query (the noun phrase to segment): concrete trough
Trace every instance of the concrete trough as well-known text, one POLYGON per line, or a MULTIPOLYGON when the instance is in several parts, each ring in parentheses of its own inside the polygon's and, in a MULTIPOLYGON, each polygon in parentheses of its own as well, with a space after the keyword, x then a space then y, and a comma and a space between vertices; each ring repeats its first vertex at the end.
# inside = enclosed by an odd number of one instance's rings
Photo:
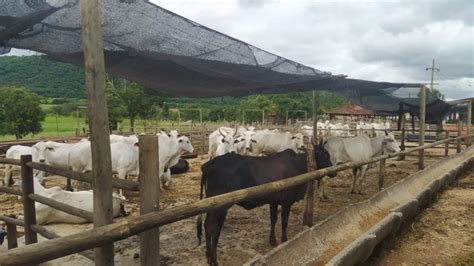
POLYGON ((458 154, 447 157, 397 182, 388 188, 376 194, 367 200, 348 206, 310 228, 307 228, 290 240, 280 245, 266 254, 256 256, 245 265, 351 265, 362 264, 371 254, 376 245, 389 236, 397 233, 401 225, 408 222, 428 205, 438 192, 451 183, 467 168, 474 164, 474 146, 458 154))

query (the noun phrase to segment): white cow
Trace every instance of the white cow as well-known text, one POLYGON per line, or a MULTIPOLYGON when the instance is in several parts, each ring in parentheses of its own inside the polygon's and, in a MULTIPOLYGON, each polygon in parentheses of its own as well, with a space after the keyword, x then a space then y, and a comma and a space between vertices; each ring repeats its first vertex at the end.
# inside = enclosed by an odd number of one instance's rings
MULTIPOLYGON (((38 162, 44 158, 40 152, 42 150, 44 150, 45 142, 39 142, 31 147, 19 145, 12 146, 7 150, 6 155, 6 159, 21 159, 21 155, 32 155, 32 162, 38 162)), ((9 186, 13 183, 12 174, 13 170, 20 170, 20 167, 9 164, 5 164, 5 170, 3 182, 4 182, 4 186, 9 186)), ((41 183, 44 181, 44 172, 36 170, 34 170, 34 174, 36 178, 38 178, 41 183)))
MULTIPOLYGON (((138 139, 136 138, 125 138, 120 141, 111 144, 111 156, 112 172, 117 174, 118 178, 122 179, 126 179, 128 175, 138 175, 139 171, 138 160, 139 160, 138 139)), ((124 190, 120 189, 120 195, 123 195, 123 191, 124 190)))
MULTIPOLYGON (((353 138, 330 137, 325 140, 324 148, 329 152, 332 165, 335 165, 352 161, 356 161, 367 160, 373 157, 381 154, 382 148, 382 142, 387 142, 387 151, 390 153, 400 152, 399 146, 392 133, 385 132, 385 135, 371 138, 365 135, 359 135, 353 138)), ((353 181, 351 191, 351 193, 357 193, 361 194, 363 180, 367 169, 367 165, 365 165, 353 169, 353 181)))
POLYGON ((305 148, 303 140, 304 137, 303 134, 299 133, 293 135, 288 132, 279 133, 281 132, 274 132, 263 130, 261 131, 257 131, 253 137, 254 143, 252 143, 252 153, 257 156, 261 154, 266 155, 272 155, 290 148, 296 152, 300 150, 305 148))
POLYGON ((170 132, 170 135, 167 135, 163 132, 159 134, 159 149, 160 147, 159 156, 159 160, 160 166, 159 168, 161 181, 159 186, 169 187, 171 183, 171 172, 170 168, 178 163, 181 155, 187 152, 192 153, 194 149, 191 142, 187 136, 178 136, 178 132, 174 130, 170 132))
POLYGON ((125 139, 131 139, 132 141, 137 140, 138 140, 137 136, 135 135, 125 136, 113 134, 111 134, 110 137, 110 142, 111 144, 117 142, 121 141, 125 139))
POLYGON ((234 140, 236 152, 237 153, 241 155, 249 155, 252 151, 252 146, 255 142, 256 141, 251 138, 257 133, 255 131, 247 130, 246 131, 240 132, 238 136, 234 140))
POLYGON ((40 151, 45 160, 48 165, 58 168, 65 169, 70 169, 77 172, 83 172, 90 171, 92 167, 90 144, 89 140, 83 138, 80 142, 76 143, 60 143, 52 141, 47 141, 44 149, 40 151))
MULTIPOLYGON (((34 193, 62 203, 91 212, 93 212, 93 195, 92 191, 87 191, 71 192, 62 190, 60 187, 56 186, 48 189, 42 186, 38 180, 34 179, 34 193)), ((35 201, 36 217, 37 224, 64 223, 78 224, 90 222, 83 218, 68 214, 35 201)), ((125 214, 123 203, 123 199, 115 194, 113 197, 113 216, 117 217, 125 214)))
POLYGON ((236 152, 235 143, 235 138, 238 134, 238 130, 230 128, 221 127, 213 132, 209 135, 209 149, 208 153, 211 159, 217 156, 220 156, 232 152, 236 152))

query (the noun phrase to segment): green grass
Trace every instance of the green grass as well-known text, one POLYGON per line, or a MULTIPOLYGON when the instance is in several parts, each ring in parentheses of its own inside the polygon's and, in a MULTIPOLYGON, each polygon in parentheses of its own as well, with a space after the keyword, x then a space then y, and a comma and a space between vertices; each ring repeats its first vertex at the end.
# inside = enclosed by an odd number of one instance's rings
MULTIPOLYGON (((76 120, 76 116, 57 116, 54 114, 47 114, 45 121, 42 122, 42 132, 25 136, 24 139, 32 139, 50 137, 75 137, 76 120)), ((147 132, 153 132, 157 128, 162 128, 166 129, 177 128, 177 123, 172 121, 164 121, 148 120, 136 119, 135 124, 137 133, 145 132, 145 127, 147 132)), ((124 119, 121 126, 123 132, 130 132, 130 124, 128 119, 124 119)), ((83 132, 84 126, 88 131, 88 126, 85 121, 85 116, 80 119, 80 123, 81 135, 83 132)), ((15 135, 5 135, 0 137, 0 141, 15 140, 15 135)), ((190 128, 189 124, 182 122, 178 130, 189 130, 190 128)))

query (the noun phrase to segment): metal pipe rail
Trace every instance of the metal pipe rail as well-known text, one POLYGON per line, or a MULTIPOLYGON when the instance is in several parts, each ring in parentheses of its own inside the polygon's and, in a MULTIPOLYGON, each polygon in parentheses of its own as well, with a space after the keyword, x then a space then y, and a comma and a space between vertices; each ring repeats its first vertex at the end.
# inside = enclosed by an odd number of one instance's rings
POLYGON ((129 218, 127 218, 119 222, 92 229, 90 230, 41 243, 31 244, 21 248, 10 250, 0 254, 0 264, 24 264, 33 262, 39 263, 76 253, 92 248, 99 247, 143 232, 151 229, 223 207, 227 206, 299 185, 306 183, 311 180, 321 178, 329 174, 392 158, 429 148, 454 140, 462 139, 474 136, 472 133, 471 135, 445 139, 422 146, 410 149, 397 153, 378 156, 370 159, 357 162, 351 162, 334 166, 293 177, 245 189, 239 190, 200 200, 193 203, 129 218))

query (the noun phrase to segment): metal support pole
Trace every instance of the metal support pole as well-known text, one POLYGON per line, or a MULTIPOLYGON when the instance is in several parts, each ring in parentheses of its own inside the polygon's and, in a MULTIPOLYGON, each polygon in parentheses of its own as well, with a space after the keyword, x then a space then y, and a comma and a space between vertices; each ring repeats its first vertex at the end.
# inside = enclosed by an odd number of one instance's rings
POLYGON ((288 126, 288 110, 286 110, 286 126, 288 126))
POLYGON ((266 110, 262 109, 262 126, 264 126, 265 122, 265 111, 266 110))
MULTIPOLYGON (((159 146, 158 137, 155 135, 139 135, 139 169, 140 191, 140 215, 159 210, 160 180, 158 177, 159 173, 159 146)), ((140 260, 142 266, 148 265, 146 266, 159 265, 160 263, 159 246, 159 227, 155 228, 140 234, 140 260)))
MULTIPOLYGON (((92 163, 93 195, 94 227, 104 226, 113 222, 111 153, 108 123, 107 102, 105 90, 105 73, 100 11, 101 11, 100 0, 90 0, 86 1, 80 1, 81 7, 83 48, 85 65, 84 69, 88 102, 88 114, 90 131, 92 163)), ((95 265, 114 265, 114 243, 95 248, 95 265)))
MULTIPOLYGON (((426 89, 424 85, 421 85, 420 88, 420 94, 419 92, 420 98, 420 104, 419 109, 420 107, 420 111, 419 120, 420 118, 419 125, 419 146, 423 146, 424 145, 425 135, 425 120, 426 100, 426 89)), ((420 170, 424 169, 424 149, 419 150, 419 158, 418 169, 420 170)))
POLYGON ((27 166, 27 163, 32 161, 32 155, 22 155, 20 160, 21 160, 22 197, 23 205, 25 229, 25 243, 26 245, 34 243, 37 243, 37 234, 31 229, 31 225, 36 224, 36 219, 35 202, 28 197, 29 194, 34 193, 33 173, 33 169, 27 166))

